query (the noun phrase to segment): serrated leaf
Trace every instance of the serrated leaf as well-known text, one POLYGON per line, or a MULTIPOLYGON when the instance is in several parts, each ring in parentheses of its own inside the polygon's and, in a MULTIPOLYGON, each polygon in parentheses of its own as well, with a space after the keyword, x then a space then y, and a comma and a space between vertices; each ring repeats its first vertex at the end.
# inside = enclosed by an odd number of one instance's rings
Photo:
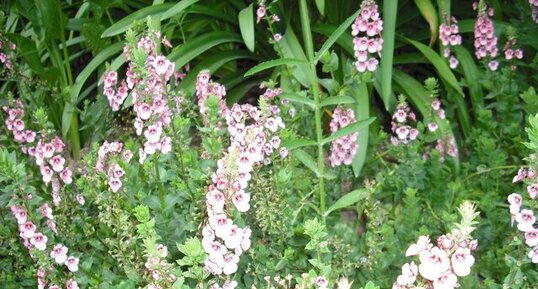
POLYGON ((362 128, 372 123, 375 119, 376 118, 372 117, 371 118, 360 120, 347 126, 340 129, 332 134, 326 138, 322 140, 322 144, 326 144, 332 141, 336 140, 340 138, 358 131, 362 128))
POLYGON ((250 4, 250 5, 239 12, 238 18, 239 22, 239 26, 241 33, 241 35, 248 49, 252 52, 254 52, 255 46, 254 20, 253 3, 250 4))
POLYGON ((312 157, 306 152, 300 149, 297 149, 292 152, 292 155, 296 158, 319 177, 320 175, 318 167, 316 163, 312 157))
POLYGON ((352 205, 365 198, 367 194, 367 190, 363 188, 362 188, 350 192, 344 195, 331 206, 329 207, 325 213, 325 216, 327 216, 332 212, 336 210, 351 206, 352 205))
POLYGON ((318 62, 325 52, 329 50, 329 49, 352 24, 355 19, 360 12, 360 10, 359 10, 349 17, 335 30, 334 31, 325 42, 320 49, 316 54, 314 61, 316 63, 318 62))
POLYGON ((280 59, 276 59, 267 61, 259 64, 253 67, 246 72, 244 76, 246 77, 251 76, 262 71, 275 67, 283 65, 289 65, 308 64, 308 62, 303 60, 290 58, 282 58, 280 59))
POLYGON ((332 105, 347 104, 351 104, 355 103, 355 99, 353 97, 347 96, 336 96, 334 97, 330 97, 325 99, 321 101, 320 106, 322 107, 332 105))

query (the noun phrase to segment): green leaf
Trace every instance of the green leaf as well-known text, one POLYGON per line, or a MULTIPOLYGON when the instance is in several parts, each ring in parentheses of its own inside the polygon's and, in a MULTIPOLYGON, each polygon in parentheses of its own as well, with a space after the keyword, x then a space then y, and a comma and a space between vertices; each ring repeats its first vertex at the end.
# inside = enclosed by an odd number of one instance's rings
POLYGON ((349 96, 337 96, 333 97, 325 98, 325 99, 321 101, 320 106, 322 107, 331 105, 348 104, 352 104, 356 102, 356 101, 353 97, 349 96))
POLYGON ((437 12, 431 1, 432 0, 414 0, 414 1, 422 15, 429 24, 430 30, 430 40, 429 45, 430 47, 434 44, 437 39, 438 35, 439 21, 437 12))
POLYGON ((375 285, 373 282, 369 281, 365 286, 365 287, 361 289, 379 289, 380 287, 375 285))
POLYGON ((103 38, 114 36, 122 33, 126 31, 138 20, 144 19, 149 16, 161 15, 166 11, 173 8, 174 4, 170 3, 165 3, 142 8, 128 15, 112 25, 103 32, 101 36, 103 38))
POLYGON ((255 46, 254 20, 253 4, 252 2, 249 6, 240 11, 238 17, 241 34, 247 48, 252 52, 254 52, 255 46))
POLYGON ((43 65, 40 59, 39 51, 37 49, 35 42, 26 37, 25 37, 20 34, 14 34, 7 34, 10 40, 17 45, 17 49, 21 58, 22 58, 34 72, 41 72, 44 70, 43 65))
POLYGON ((317 53, 314 59, 314 63, 317 63, 326 51, 328 51, 330 48, 351 25, 361 10, 359 10, 349 17, 335 30, 334 31, 325 42, 317 53))
POLYGON ((479 82, 481 78, 480 71, 477 66, 473 58, 467 49, 459 45, 454 48, 465 78, 468 88, 472 104, 475 112, 479 110, 484 107, 484 96, 482 88, 479 82))
POLYGON ((391 1, 387 1, 383 3, 383 19, 384 23, 383 32, 383 48, 381 54, 380 68, 381 98, 387 111, 391 111, 395 103, 393 103, 391 95, 392 91, 392 75, 395 39, 395 32, 398 4, 398 0, 393 0, 391 1))
MULTIPOLYGON (((341 34, 336 41, 337 44, 351 56, 355 55, 354 54, 353 45, 353 39, 351 35, 352 34, 344 33, 346 34, 341 34)), ((312 27, 312 31, 325 36, 328 37, 338 28, 334 25, 326 24, 320 24, 312 27)))
POLYGON ((303 139, 294 139, 286 140, 282 142, 282 146, 288 149, 288 150, 292 150, 298 148, 308 146, 315 146, 318 144, 315 141, 307 138, 303 139))
POLYGON ((306 64, 300 64, 295 67, 291 70, 293 74, 299 83, 305 87, 310 87, 310 67, 307 59, 303 49, 296 36, 291 26, 288 26, 285 33, 282 38, 280 42, 284 58, 296 59, 304 61, 306 64))
POLYGON ((353 133, 358 131, 364 127, 367 126, 372 123, 375 119, 375 117, 371 117, 371 118, 361 120, 340 129, 332 134, 326 138, 322 140, 322 144, 326 144, 332 141, 353 133))
POLYGON ((235 33, 222 31, 216 31, 212 32, 206 33, 191 40, 189 42, 175 48, 172 51, 168 56, 169 59, 175 63, 175 67, 178 69, 184 66, 192 60, 206 51, 220 44, 233 42, 238 43, 242 42, 241 37, 235 33))
POLYGON ((45 31, 46 38, 51 39, 62 39, 65 25, 67 21, 66 17, 63 13, 61 8, 61 4, 59 0, 34 0, 38 13, 39 23, 45 31))
POLYGON ((365 198, 367 194, 368 191, 366 189, 362 188, 363 189, 358 189, 350 192, 344 195, 331 206, 329 207, 325 213, 325 216, 327 216, 332 212, 336 210, 351 206, 352 205, 365 198))
POLYGON ((307 153, 301 149, 297 149, 292 152, 292 155, 296 158, 308 168, 316 174, 316 176, 320 177, 320 174, 319 169, 313 158, 307 153))
POLYGON ((442 57, 429 47, 419 42, 409 39, 405 39, 414 46, 430 61, 437 71, 440 77, 450 85, 457 92, 462 96, 464 96, 463 90, 461 88, 457 80, 452 71, 442 57))
POLYGON ((298 93, 293 93, 285 92, 281 94, 280 93, 279 97, 293 102, 304 104, 312 108, 316 107, 315 106, 315 102, 305 96, 298 93))
POLYGON ((321 15, 324 16, 325 14, 325 0, 315 0, 315 3, 321 15))
POLYGON ((182 0, 169 9, 165 12, 163 13, 160 19, 161 21, 170 18, 179 14, 184 10, 194 4, 198 2, 200 0, 182 0))
MULTIPOLYGON (((360 84, 352 86, 351 93, 356 103, 354 110, 355 114, 358 119, 365 119, 370 117, 369 108, 369 96, 367 83, 363 81, 360 84)), ((353 160, 352 165, 353 172, 355 177, 359 177, 363 167, 366 159, 368 146, 369 132, 369 125, 359 130, 359 135, 357 141, 358 147, 357 152, 353 160)))
POLYGON ((297 59, 284 58, 282 59, 276 59, 267 61, 259 64, 253 67, 245 73, 245 77, 251 76, 262 71, 275 67, 283 65, 289 65, 308 64, 308 62, 303 60, 297 59))

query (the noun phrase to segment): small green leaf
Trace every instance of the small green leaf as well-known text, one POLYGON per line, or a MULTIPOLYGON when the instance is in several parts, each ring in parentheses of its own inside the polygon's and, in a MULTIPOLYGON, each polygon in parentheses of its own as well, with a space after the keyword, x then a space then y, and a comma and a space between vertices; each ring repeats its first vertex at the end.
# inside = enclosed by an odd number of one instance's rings
POLYGON ((161 21, 170 18, 179 14, 184 10, 190 6, 198 2, 200 0, 182 0, 169 9, 165 12, 163 13, 160 19, 161 21))
POLYGON ((340 37, 352 24, 355 19, 360 12, 360 10, 359 10, 349 17, 335 30, 334 31, 325 42, 317 53, 314 59, 314 62, 317 63, 326 51, 330 50, 329 49, 340 37))
POLYGON ((252 52, 254 52, 255 46, 254 20, 253 4, 252 2, 249 6, 240 11, 238 17, 241 34, 247 48, 252 52))
POLYGON ((325 99, 321 101, 320 106, 323 107, 331 105, 348 104, 352 104, 356 102, 354 98, 349 96, 337 96, 333 97, 330 97, 325 99))
POLYGON ((327 138, 323 139, 322 144, 326 144, 332 141, 353 133, 358 131, 364 127, 367 126, 372 123, 375 119, 376 118, 372 117, 370 118, 361 120, 342 128, 337 131, 329 136, 327 138))
POLYGON ((247 77, 268 69, 279 66, 283 65, 287 65, 308 64, 308 62, 303 60, 297 59, 284 58, 282 59, 276 59, 264 62, 257 65, 253 67, 249 70, 246 72, 244 76, 247 77))
POLYGON ((313 158, 309 154, 304 151, 300 149, 297 149, 292 152, 292 155, 296 158, 308 168, 311 170, 319 177, 320 175, 318 167, 313 158))
POLYGON ((315 3, 321 15, 324 16, 325 14, 325 0, 315 0, 315 3))
POLYGON ((314 141, 310 139, 293 139, 289 140, 283 141, 282 146, 288 149, 288 150, 292 150, 298 148, 308 146, 314 146, 318 144, 314 141))
POLYGON ((352 205, 365 198, 367 194, 368 191, 366 189, 362 188, 363 189, 358 189, 350 192, 344 195, 331 206, 329 207, 325 213, 325 216, 327 216, 332 212, 336 210, 351 206, 352 205))
POLYGON ((279 97, 293 102, 298 103, 304 104, 312 108, 316 107, 315 106, 315 102, 312 100, 300 94, 296 93, 293 93, 285 92, 281 94, 280 93, 279 97))

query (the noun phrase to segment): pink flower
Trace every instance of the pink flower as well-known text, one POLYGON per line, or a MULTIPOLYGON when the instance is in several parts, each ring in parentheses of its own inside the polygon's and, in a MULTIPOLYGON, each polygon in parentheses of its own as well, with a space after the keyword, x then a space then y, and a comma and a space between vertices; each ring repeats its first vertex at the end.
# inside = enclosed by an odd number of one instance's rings
POLYGON ((457 276, 448 271, 444 273, 435 280, 434 280, 433 284, 433 288, 436 289, 452 289, 456 287, 457 285, 457 276))
POLYGON ((406 286, 411 285, 416 281, 416 277, 418 274, 418 266, 413 262, 409 263, 407 263, 402 266, 402 274, 397 277, 397 279, 396 283, 400 286, 406 286))
POLYGON ((532 229, 530 230, 525 232, 525 242, 528 246, 533 247, 538 245, 538 230, 534 229, 532 229))
POLYGON ((122 184, 122 183, 119 178, 110 178, 108 183, 111 190, 115 193, 121 188, 122 184))
POLYGON ((21 210, 17 210, 17 211, 14 215, 17 220, 17 222, 20 226, 21 225, 27 222, 27 212, 25 210, 19 209, 21 210))
POLYGON ((524 168, 520 168, 518 171, 517 175, 513 177, 513 183, 515 183, 521 181, 525 179, 527 174, 526 170, 524 168))
POLYGON ((276 42, 280 42, 281 38, 282 40, 282 35, 278 33, 276 33, 273 37, 276 42))
POLYGON ((245 193, 242 189, 239 191, 235 192, 232 197, 232 201, 240 213, 241 212, 245 212, 249 210, 250 208, 249 199, 250 201, 250 195, 245 193))
POLYGON ((327 279, 323 276, 319 276, 314 279, 314 283, 318 289, 324 289, 328 288, 328 284, 329 284, 327 279))
POLYGON ((437 243, 438 247, 444 250, 447 250, 453 247, 454 243, 451 238, 447 237, 446 235, 442 235, 437 239, 437 243))
POLYGON ((75 280, 71 279, 69 279, 66 284, 66 289, 79 289, 78 284, 75 280))
POLYGON ((64 169, 65 159, 58 155, 55 156, 50 159, 50 163, 52 167, 53 170, 57 172, 61 172, 64 169))
POLYGON ((37 233, 30 239, 30 243, 35 246, 35 248, 42 251, 46 249, 46 244, 48 239, 47 236, 46 236, 41 233, 37 233))
POLYGON ((45 165, 40 167, 40 171, 42 175, 42 179, 45 184, 48 184, 52 179, 53 172, 49 167, 45 165))
POLYGON ((223 273, 226 275, 230 275, 236 272, 238 268, 237 262, 238 264, 239 260, 239 257, 235 254, 230 254, 226 256, 225 255, 224 260, 223 273))
POLYGON ((531 198, 534 199, 538 194, 538 183, 535 183, 527 187, 527 190, 531 198))
POLYGON ((450 262, 446 252, 442 250, 437 247, 434 247, 429 250, 425 250, 419 253, 419 258, 421 263, 419 266, 419 271, 422 276, 426 279, 433 281, 441 277, 442 273, 446 271, 450 268, 450 262))
POLYGON ((416 244, 412 244, 407 250, 405 255, 407 256, 411 256, 418 255, 423 251, 427 250, 431 247, 430 240, 428 236, 420 236, 416 244))
POLYGON ((256 13, 257 17, 257 21, 255 22, 259 23, 261 20, 266 14, 266 9, 264 5, 260 5, 257 10, 256 13))
POLYGON ((69 271, 74 272, 78 271, 79 258, 73 257, 75 256, 70 256, 66 259, 65 264, 68 268, 69 271))
POLYGON ((152 66, 155 70, 157 74, 161 75, 165 74, 167 70, 169 65, 171 65, 170 61, 169 61, 163 56, 159 56, 155 57, 152 63, 152 66))
POLYGON ((71 184, 72 182, 72 173, 70 169, 69 168, 65 168, 60 174, 60 177, 62 181, 66 184, 71 184))
POLYGON ((47 203, 46 203, 42 205, 39 210, 42 215, 46 218, 51 220, 55 218, 53 217, 52 213, 52 210, 48 205, 47 203))
POLYGON ((534 225, 536 219, 532 210, 523 209, 523 210, 515 215, 515 221, 519 223, 518 224, 517 226, 519 230, 524 232, 529 231, 533 229, 533 223, 534 225))
POLYGON ((67 260, 67 256, 68 248, 60 244, 58 244, 54 246, 53 249, 50 254, 50 257, 54 259, 56 263, 61 264, 62 264, 67 260))
POLYGON ((438 125, 436 123, 432 122, 430 123, 428 123, 428 130, 432 132, 434 132, 438 129, 438 125))
POLYGON ((496 71, 498 69, 499 63, 498 61, 492 60, 494 61, 490 61, 488 64, 489 69, 492 71, 496 71))
POLYGON ((532 263, 538 263, 538 246, 534 247, 530 252, 529 250, 528 257, 531 259, 532 263))
POLYGON ((407 117, 407 113, 403 109, 399 109, 397 110, 396 110, 393 116, 393 119, 395 119, 399 122, 401 123, 405 121, 407 117))
POLYGON ((453 272, 457 275, 463 277, 469 275, 471 270, 470 267, 474 264, 475 260, 471 254, 470 249, 458 247, 451 257, 452 265, 453 272))
POLYGON ((27 221, 27 222, 19 226, 19 229, 22 235, 22 237, 27 238, 31 238, 35 235, 36 227, 31 221, 27 221))

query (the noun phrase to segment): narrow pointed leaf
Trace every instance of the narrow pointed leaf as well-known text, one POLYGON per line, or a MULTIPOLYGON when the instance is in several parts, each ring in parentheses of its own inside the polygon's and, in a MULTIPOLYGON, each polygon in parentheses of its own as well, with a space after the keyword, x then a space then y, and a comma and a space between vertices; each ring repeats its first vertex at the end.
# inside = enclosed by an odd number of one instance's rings
POLYGON ((422 15, 428 23, 430 28, 430 39, 429 46, 431 47, 436 41, 438 36, 439 22, 438 18, 437 11, 430 0, 414 0, 414 1, 422 15))
POLYGON ((325 42, 320 49, 316 54, 314 60, 315 63, 318 62, 325 52, 327 52, 330 48, 340 37, 343 33, 347 31, 352 24, 355 19, 360 12, 360 10, 359 10, 349 17, 335 30, 334 31, 325 42))
POLYGON ((292 155, 296 158, 319 177, 320 175, 319 170, 316 163, 312 157, 306 152, 301 149, 297 149, 292 152, 292 155))
POLYGON ((371 118, 360 120, 354 123, 342 128, 329 136, 326 138, 322 140, 322 144, 326 144, 330 142, 340 138, 358 131, 364 127, 367 126, 372 123, 375 119, 376 118, 372 117, 371 118))
MULTIPOLYGON (((359 84, 353 85, 353 90, 352 88, 351 93, 355 100, 354 110, 355 114, 358 119, 365 119, 370 117, 369 108, 369 97, 368 88, 366 82, 363 81, 359 84)), ((359 130, 359 133, 357 141, 358 147, 357 152, 353 160, 352 165, 353 172, 355 177, 359 177, 365 162, 367 154, 369 134, 369 126, 366 126, 359 130)))
POLYGON ((288 149, 289 150, 293 150, 302 147, 310 146, 314 146, 318 144, 313 140, 306 138, 304 139, 293 139, 287 140, 282 142, 282 146, 288 149))
POLYGON ((393 0, 383 2, 383 18, 384 23, 383 36, 383 48, 381 54, 380 69, 381 79, 380 77, 381 87, 381 98, 387 111, 391 111, 395 103, 392 103, 392 75, 395 39, 395 32, 398 4, 398 0, 393 0))
POLYGON ((192 5, 198 2, 200 0, 183 0, 179 2, 162 14, 160 21, 161 19, 161 21, 172 17, 177 15, 192 5))
POLYGON ((352 104, 356 102, 356 101, 353 97, 349 96, 336 96, 334 97, 330 97, 325 99, 321 101, 320 106, 322 107, 331 105, 348 104, 352 104))
POLYGON ((325 14, 325 0, 315 0, 316 5, 321 15, 324 16, 325 14))
POLYGON ((144 19, 148 16, 160 15, 169 9, 173 7, 174 4, 170 3, 164 3, 143 8, 132 13, 128 15, 112 25, 103 32, 101 36, 103 38, 114 36, 122 33, 126 31, 138 20, 144 19))
POLYGON ((350 192, 344 195, 331 206, 329 207, 325 213, 325 216, 328 216, 331 212, 344 208, 348 207, 355 204, 366 197, 368 192, 366 189, 362 188, 350 192))
POLYGON ((284 59, 276 59, 264 62, 257 65, 253 67, 245 73, 245 77, 251 76, 255 74, 265 70, 283 65, 290 65, 308 64, 308 62, 304 60, 298 59, 282 58, 284 59))
POLYGON ((241 34, 247 48, 252 52, 254 52, 255 46, 254 20, 253 4, 252 2, 249 6, 240 11, 238 17, 241 34))
POLYGON ((315 106, 315 102, 312 100, 303 95, 296 93, 291 93, 283 92, 279 97, 290 101, 302 104, 304 104, 312 108, 316 107, 315 106))

